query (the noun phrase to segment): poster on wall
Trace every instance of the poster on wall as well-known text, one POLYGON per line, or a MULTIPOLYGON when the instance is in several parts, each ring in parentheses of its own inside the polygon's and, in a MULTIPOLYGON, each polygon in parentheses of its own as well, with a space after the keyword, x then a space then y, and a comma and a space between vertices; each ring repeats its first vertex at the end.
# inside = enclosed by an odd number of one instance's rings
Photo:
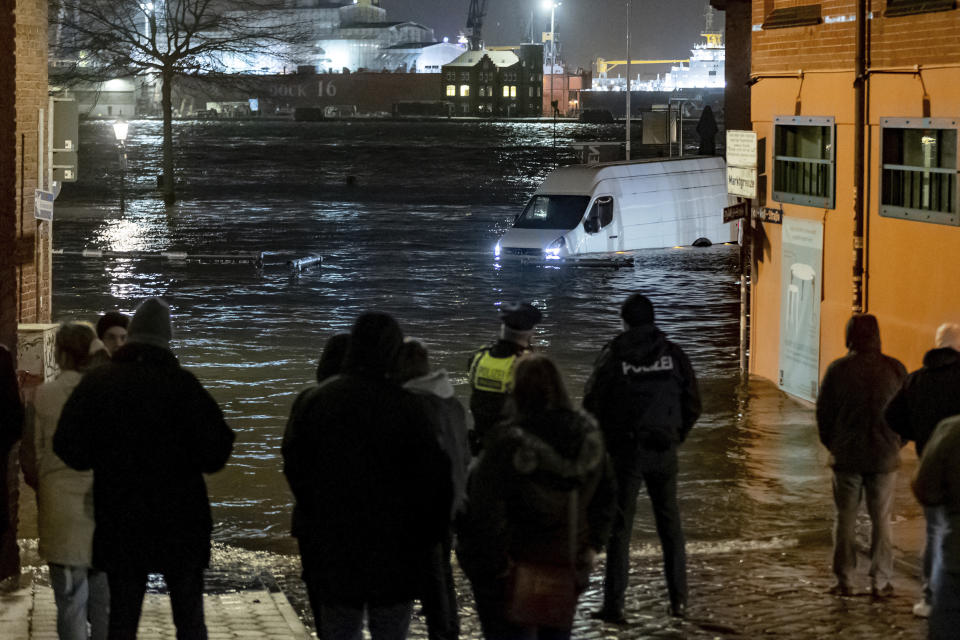
POLYGON ((812 401, 816 400, 819 382, 820 312, 822 283, 823 225, 821 221, 813 221, 784 216, 782 227, 782 263, 779 362, 779 387, 788 393, 812 401))

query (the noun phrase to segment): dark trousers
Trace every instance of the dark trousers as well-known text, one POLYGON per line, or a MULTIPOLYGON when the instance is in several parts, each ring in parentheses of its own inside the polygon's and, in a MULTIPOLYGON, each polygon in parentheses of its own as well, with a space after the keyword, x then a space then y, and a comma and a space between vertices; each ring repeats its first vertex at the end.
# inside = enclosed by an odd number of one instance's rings
POLYGON ((452 535, 447 535, 445 539, 434 547, 426 564, 421 581, 420 598, 426 619, 429 640, 458 640, 460 631, 457 600, 450 558, 452 542, 452 535))
POLYGON ((607 548, 606 571, 604 587, 604 610, 623 612, 630 562, 630 546, 639 490, 644 484, 651 502, 657 531, 662 549, 665 578, 671 604, 686 604, 687 594, 685 542, 677 498, 677 457, 675 448, 665 452, 642 452, 638 455, 614 460, 617 482, 617 511, 607 548))
MULTIPOLYGON (((162 573, 169 591, 177 640, 207 640, 207 631, 204 620, 203 603, 203 568, 170 571, 162 573)), ((110 592, 109 640, 136 640, 148 572, 135 570, 117 570, 108 573, 110 592)))

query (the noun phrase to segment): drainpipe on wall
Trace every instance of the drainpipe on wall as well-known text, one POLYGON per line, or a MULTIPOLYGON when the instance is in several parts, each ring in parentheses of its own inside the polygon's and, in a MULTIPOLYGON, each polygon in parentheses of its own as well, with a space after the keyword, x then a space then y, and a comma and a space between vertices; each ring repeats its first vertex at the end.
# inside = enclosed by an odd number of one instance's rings
POLYGON ((866 104, 865 93, 866 71, 866 38, 867 34, 866 13, 866 0, 857 0, 856 27, 855 81, 855 102, 854 125, 855 130, 854 151, 854 221, 853 244, 853 291, 852 310, 855 314, 864 312, 865 268, 864 260, 865 248, 864 180, 865 136, 865 116, 866 104))

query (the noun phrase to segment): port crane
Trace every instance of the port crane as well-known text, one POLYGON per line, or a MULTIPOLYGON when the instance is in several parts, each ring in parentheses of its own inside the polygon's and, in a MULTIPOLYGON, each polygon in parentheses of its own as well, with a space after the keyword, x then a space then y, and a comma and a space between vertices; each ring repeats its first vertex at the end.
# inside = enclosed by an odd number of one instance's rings
POLYGON ((486 14, 487 0, 471 0, 470 3, 466 26, 469 32, 468 39, 470 51, 478 51, 483 48, 482 35, 481 36, 483 19, 486 14))

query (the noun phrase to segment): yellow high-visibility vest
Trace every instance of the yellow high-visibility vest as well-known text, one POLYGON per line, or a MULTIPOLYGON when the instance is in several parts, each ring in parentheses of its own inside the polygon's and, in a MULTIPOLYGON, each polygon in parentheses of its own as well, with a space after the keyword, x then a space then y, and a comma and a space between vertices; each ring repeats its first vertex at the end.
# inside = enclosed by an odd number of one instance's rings
POLYGON ((470 372, 470 382, 473 389, 496 393, 509 393, 513 388, 514 367, 517 356, 513 355, 505 357, 495 357, 491 355, 489 350, 485 349, 474 357, 470 372))

